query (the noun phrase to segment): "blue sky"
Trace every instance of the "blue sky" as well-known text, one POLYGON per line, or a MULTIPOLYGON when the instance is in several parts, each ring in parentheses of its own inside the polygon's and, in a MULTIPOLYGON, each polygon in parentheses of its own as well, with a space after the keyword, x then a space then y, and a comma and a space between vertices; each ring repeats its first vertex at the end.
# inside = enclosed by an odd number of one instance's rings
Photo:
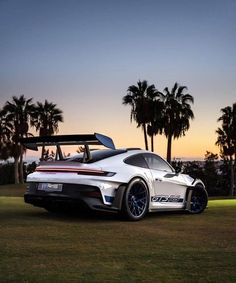
MULTIPOLYGON (((144 146, 142 132, 129 122, 130 108, 121 104, 122 99, 129 85, 134 84, 140 79, 146 79, 150 84, 154 83, 160 91, 166 86, 172 87, 175 81, 187 86, 189 93, 195 97, 194 111, 195 117, 187 136, 173 143, 173 155, 177 157, 202 157, 206 150, 218 151, 214 145, 216 137, 215 132, 221 108, 236 102, 234 86, 236 70, 235 48, 236 44, 236 2, 231 0, 221 1, 169 1, 122 1, 109 1, 39 0, 0 0, 0 107, 14 95, 25 94, 26 97, 33 97, 35 102, 47 99, 56 103, 64 112, 65 123, 60 127, 60 134, 95 132, 101 132, 113 137, 117 146, 144 146)), ((165 157, 166 141, 164 137, 156 137, 155 150, 165 157)))

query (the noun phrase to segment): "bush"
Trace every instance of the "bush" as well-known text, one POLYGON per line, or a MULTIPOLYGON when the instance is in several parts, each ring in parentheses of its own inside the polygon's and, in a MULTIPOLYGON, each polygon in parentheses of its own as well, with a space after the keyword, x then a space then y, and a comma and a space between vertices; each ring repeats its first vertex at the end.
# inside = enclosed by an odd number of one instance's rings
POLYGON ((9 184, 13 184, 15 180, 14 179, 14 164, 12 163, 8 163, 4 164, 1 164, 0 167, 0 185, 9 184))

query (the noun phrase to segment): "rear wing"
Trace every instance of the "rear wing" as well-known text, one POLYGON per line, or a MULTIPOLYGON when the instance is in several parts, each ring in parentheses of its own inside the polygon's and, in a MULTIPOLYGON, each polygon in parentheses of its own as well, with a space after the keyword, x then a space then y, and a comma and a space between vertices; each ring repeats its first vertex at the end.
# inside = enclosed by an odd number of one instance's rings
POLYGON ((61 150, 61 146, 66 145, 84 145, 85 147, 84 157, 87 161, 91 159, 90 149, 89 151, 89 145, 102 145, 106 147, 111 149, 115 149, 115 146, 112 139, 111 138, 104 135, 97 133, 93 133, 95 134, 89 134, 67 135, 44 136, 40 137, 32 137, 24 138, 20 139, 21 144, 27 149, 38 151, 38 147, 51 146, 56 145, 57 149, 57 154, 59 155, 59 159, 62 160, 63 158, 62 152, 61 150))

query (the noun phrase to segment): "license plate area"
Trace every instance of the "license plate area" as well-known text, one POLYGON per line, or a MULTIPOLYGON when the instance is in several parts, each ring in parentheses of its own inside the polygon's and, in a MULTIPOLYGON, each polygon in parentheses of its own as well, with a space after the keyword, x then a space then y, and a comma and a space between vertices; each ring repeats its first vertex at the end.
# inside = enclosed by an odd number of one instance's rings
POLYGON ((53 192, 62 192, 63 184, 51 183, 39 183, 37 189, 38 191, 53 192))

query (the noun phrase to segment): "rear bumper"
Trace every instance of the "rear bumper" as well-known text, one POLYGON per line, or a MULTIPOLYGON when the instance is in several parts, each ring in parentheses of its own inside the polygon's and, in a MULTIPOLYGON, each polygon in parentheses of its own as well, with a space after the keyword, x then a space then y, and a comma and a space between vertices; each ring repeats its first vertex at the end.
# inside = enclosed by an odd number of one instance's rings
POLYGON ((124 190, 124 188, 122 185, 117 191, 116 196, 113 201, 112 205, 105 205, 102 199, 102 196, 99 188, 95 186, 75 184, 63 184, 63 188, 61 192, 53 192, 38 190, 38 183, 31 182, 33 183, 28 183, 27 191, 24 195, 25 202, 33 205, 39 207, 45 208, 49 210, 54 208, 58 210, 74 210, 88 208, 93 210, 106 211, 119 211, 121 208, 124 190))
POLYGON ((93 206, 100 205, 101 203, 102 202, 97 199, 90 199, 88 200, 80 198, 72 198, 68 196, 61 196, 50 194, 42 196, 43 195, 33 194, 26 192, 24 196, 25 203, 31 204, 38 207, 42 207, 50 210, 51 209, 55 209, 64 211, 65 210, 74 210, 88 208, 93 209, 93 206))

